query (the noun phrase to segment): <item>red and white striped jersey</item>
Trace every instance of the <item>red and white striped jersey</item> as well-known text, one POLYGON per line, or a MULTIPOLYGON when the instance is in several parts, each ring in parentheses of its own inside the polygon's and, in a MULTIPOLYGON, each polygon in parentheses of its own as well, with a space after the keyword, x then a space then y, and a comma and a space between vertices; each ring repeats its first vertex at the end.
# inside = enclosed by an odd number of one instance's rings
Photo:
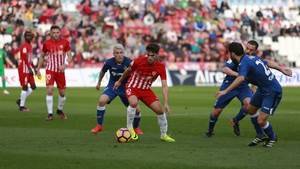
POLYGON ((163 63, 156 61, 152 64, 149 64, 146 56, 141 56, 131 62, 131 68, 132 70, 131 75, 128 80, 126 86, 128 88, 146 89, 150 89, 152 82, 156 80, 159 75, 161 79, 162 80, 166 80, 166 73, 165 66, 163 63))
POLYGON ((50 39, 48 40, 46 40, 43 45, 43 51, 45 55, 46 63, 46 70, 52 71, 55 72, 60 72, 59 69, 59 67, 65 63, 66 54, 69 50, 70 52, 70 44, 67 40, 63 39, 56 40, 50 39))
POLYGON ((20 53, 20 60, 18 66, 18 72, 26 74, 30 73, 29 72, 29 68, 32 68, 32 47, 30 43, 26 42, 24 42, 20 47, 19 49, 20 53))

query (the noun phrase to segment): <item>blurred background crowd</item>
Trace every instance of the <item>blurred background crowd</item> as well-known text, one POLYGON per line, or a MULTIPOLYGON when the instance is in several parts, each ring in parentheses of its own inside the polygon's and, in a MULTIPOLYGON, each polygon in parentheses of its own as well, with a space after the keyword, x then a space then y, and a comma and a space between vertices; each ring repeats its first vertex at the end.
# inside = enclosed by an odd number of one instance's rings
POLYGON ((61 27, 62 36, 71 42, 71 48, 74 59, 71 67, 90 67, 97 66, 108 58, 112 56, 112 46, 117 43, 122 43, 126 48, 126 55, 133 58, 143 53, 148 42, 158 42, 163 49, 160 54, 166 57, 167 62, 198 62, 202 63, 209 62, 222 62, 228 58, 226 47, 227 42, 236 41, 245 42, 251 39, 255 39, 261 42, 259 55, 273 59, 289 59, 284 56, 278 58, 278 49, 272 47, 272 43, 278 42, 279 37, 290 37, 300 39, 300 1, 294 0, 283 1, 279 0, 251 0, 247 1, 241 0, 158 0, 40 0, 0 0, 0 49, 5 50, 9 59, 17 66, 18 57, 18 48, 22 40, 23 31, 30 28, 35 34, 33 49, 34 63, 36 63, 41 52, 43 41, 49 37, 49 29, 53 23, 61 27), (270 39, 268 43, 262 43, 266 40, 270 39))

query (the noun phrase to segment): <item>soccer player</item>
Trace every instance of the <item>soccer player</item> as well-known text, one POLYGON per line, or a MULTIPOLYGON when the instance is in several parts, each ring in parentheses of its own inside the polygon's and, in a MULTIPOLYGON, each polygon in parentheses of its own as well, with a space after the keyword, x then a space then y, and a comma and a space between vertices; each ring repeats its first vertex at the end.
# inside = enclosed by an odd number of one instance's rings
POLYGON ((22 89, 21 92, 20 97, 17 101, 17 105, 19 106, 19 110, 23 112, 28 112, 29 110, 26 106, 25 108, 26 99, 32 92, 32 91, 36 89, 36 85, 34 80, 33 73, 34 68, 32 62, 32 47, 31 42, 33 38, 34 37, 32 32, 30 31, 25 31, 24 36, 25 41, 24 42, 20 47, 20 59, 18 68, 19 80, 22 89), (29 89, 28 84, 30 84, 30 88, 29 89))
MULTIPOLYGON (((4 49, 0 49, 0 75, 2 82, 3 94, 8 95, 10 94, 8 90, 6 88, 5 70, 5 61, 14 68, 15 68, 15 65, 11 62, 7 56, 7 54, 5 50, 4 49)), ((7 45, 6 43, 5 46, 7 45)))
POLYGON ((118 81, 115 82, 114 89, 120 87, 123 81, 130 75, 130 76, 126 84, 126 94, 128 98, 129 104, 127 111, 127 127, 130 131, 132 140, 138 140, 138 136, 135 132, 132 125, 138 104, 139 101, 141 101, 149 107, 153 111, 157 114, 158 123, 160 127, 160 140, 167 142, 175 142, 174 139, 167 135, 168 121, 167 123, 166 112, 169 112, 168 95, 168 87, 166 78, 166 74, 165 65, 159 61, 158 53, 160 48, 157 44, 151 43, 146 46, 146 56, 141 56, 134 60, 131 64, 125 71, 118 81), (160 75, 162 86, 162 90, 164 102, 164 109, 161 105, 158 98, 151 89, 152 82, 160 75))
MULTIPOLYGON (((226 89, 222 90, 217 93, 217 97, 219 98, 238 87, 246 79, 251 83, 258 87, 255 93, 251 99, 249 107, 247 108, 247 112, 251 115, 257 114, 257 122, 264 131, 268 138, 264 145, 266 147, 273 147, 274 143, 277 141, 277 137, 273 129, 271 124, 268 120, 269 116, 273 115, 275 111, 281 100, 282 94, 282 87, 276 79, 274 75, 270 70, 269 67, 273 68, 279 71, 288 76, 292 76, 292 72, 290 69, 281 67, 276 63, 272 61, 267 62, 262 60, 256 56, 249 56, 244 54, 244 50, 241 44, 236 42, 232 42, 229 46, 229 50, 231 57, 232 61, 239 65, 239 74, 237 78, 226 89)), ((264 141, 259 138, 255 138, 248 146, 253 146, 264 141)))
MULTIPOLYGON (((249 105, 250 99, 252 96, 252 92, 250 88, 249 87, 247 82, 243 82, 243 83, 238 86, 240 87, 238 87, 224 95, 216 100, 214 107, 210 115, 209 122, 208 131, 205 133, 207 137, 210 137, 214 135, 214 128, 217 122, 219 116, 223 110, 231 101, 233 98, 237 97, 241 103, 242 106, 239 112, 236 116, 237 117, 233 118, 232 123, 234 129, 234 133, 238 136, 240 135, 239 122, 244 116, 245 118, 246 111, 246 107, 249 105)), ((226 75, 224 79, 220 88, 220 90, 223 90, 227 88, 234 80, 238 75, 237 71, 238 65, 239 64, 236 64, 230 60, 228 60, 225 64, 223 71, 226 75)))
MULTIPOLYGON (((125 70, 126 68, 130 66, 131 61, 132 60, 127 57, 124 56, 124 48, 121 44, 117 44, 113 49, 113 55, 115 56, 105 61, 104 65, 101 71, 100 72, 98 82, 95 89, 99 90, 101 85, 101 82, 106 72, 109 71, 110 75, 110 78, 107 86, 105 87, 103 92, 99 99, 97 107, 97 125, 90 131, 95 134, 102 131, 103 129, 103 123, 105 112, 105 105, 110 103, 118 96, 126 107, 129 105, 128 100, 125 93, 125 86, 126 80, 123 81, 121 86, 117 89, 113 89, 113 86, 115 82, 119 79, 125 70)), ((136 133, 139 135, 143 134, 143 132, 139 127, 139 125, 141 117, 140 111, 136 111, 135 117, 133 123, 133 127, 136 133)))
POLYGON ((37 75, 41 77, 40 70, 41 67, 46 59, 46 86, 47 90, 46 103, 47 107, 48 115, 46 120, 53 120, 53 94, 54 82, 56 83, 58 90, 59 94, 58 99, 58 104, 56 113, 60 116, 61 119, 67 119, 66 115, 63 111, 63 107, 65 103, 66 98, 65 94, 66 84, 65 75, 64 71, 68 63, 70 63, 72 59, 70 49, 70 44, 67 40, 60 38, 60 27, 53 25, 50 29, 51 38, 44 42, 41 57, 40 57, 37 69, 37 75))

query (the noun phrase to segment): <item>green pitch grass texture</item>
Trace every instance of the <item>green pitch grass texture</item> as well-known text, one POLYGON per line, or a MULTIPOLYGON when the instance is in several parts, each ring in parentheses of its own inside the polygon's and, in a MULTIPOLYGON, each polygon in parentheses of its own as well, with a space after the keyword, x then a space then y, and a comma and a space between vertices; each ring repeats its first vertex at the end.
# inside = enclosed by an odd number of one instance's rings
MULTIPOLYGON (((279 138, 278 143, 271 149, 264 148, 260 145, 256 147, 247 147, 248 143, 252 140, 255 134, 248 116, 241 123, 241 136, 237 137, 233 133, 229 121, 239 110, 240 104, 236 99, 227 107, 219 119, 215 129, 215 136, 211 138, 205 138, 204 133, 207 129, 209 114, 215 99, 214 95, 218 88, 210 87, 172 87, 170 91, 170 100, 171 112, 169 116, 169 134, 176 139, 176 143, 164 143, 159 140, 159 129, 155 115, 146 107, 142 105, 142 117, 141 126, 145 134, 141 136, 138 142, 122 144, 116 142, 113 135, 117 129, 126 126, 126 109, 118 99, 107 106, 105 118, 105 131, 93 136, 90 131, 96 124, 95 114, 97 101, 100 93, 92 88, 68 88, 65 110, 68 116, 68 120, 60 120, 56 115, 54 121, 46 122, 45 88, 39 88, 28 98, 27 105, 31 110, 30 112, 19 112, 15 103, 20 91, 15 88, 10 88, 11 95, 5 97, 1 91, 0 102, 0 169, 133 169, 261 169, 300 169, 300 116, 299 112, 300 92, 299 88, 284 88, 283 100, 271 120, 274 129, 277 133, 279 138)), ((57 106, 57 94, 55 90, 54 105, 57 106)), ((161 97, 161 89, 154 90, 161 97)))

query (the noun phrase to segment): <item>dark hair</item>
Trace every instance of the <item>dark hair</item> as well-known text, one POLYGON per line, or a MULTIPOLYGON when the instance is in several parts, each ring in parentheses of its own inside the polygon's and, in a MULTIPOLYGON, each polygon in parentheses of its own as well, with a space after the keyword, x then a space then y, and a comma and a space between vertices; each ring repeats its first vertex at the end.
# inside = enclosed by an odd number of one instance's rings
POLYGON ((230 43, 228 48, 229 50, 229 52, 234 53, 239 56, 245 55, 244 54, 244 50, 242 44, 237 42, 234 42, 230 43))
POLYGON ((146 50, 148 52, 152 52, 158 54, 160 47, 159 45, 154 43, 151 43, 147 45, 146 50))
POLYGON ((60 27, 56 25, 52 25, 50 29, 51 30, 55 29, 59 29, 60 31, 60 27))
POLYGON ((259 45, 257 41, 253 40, 251 40, 246 43, 248 43, 255 46, 255 49, 258 49, 259 45))

